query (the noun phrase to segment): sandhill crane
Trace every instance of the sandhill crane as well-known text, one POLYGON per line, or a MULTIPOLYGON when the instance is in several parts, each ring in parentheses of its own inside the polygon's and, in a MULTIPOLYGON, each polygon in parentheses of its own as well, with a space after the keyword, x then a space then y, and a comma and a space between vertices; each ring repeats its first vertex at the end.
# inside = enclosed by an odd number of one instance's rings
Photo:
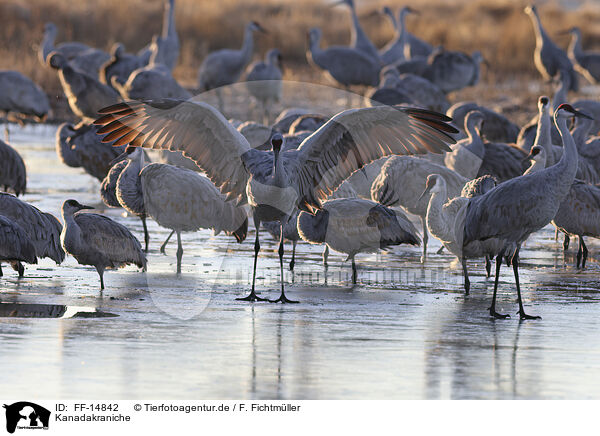
POLYGON ((404 243, 419 245, 420 241, 414 226, 403 213, 369 200, 354 198, 327 200, 314 215, 304 211, 299 214, 298 221, 298 231, 303 240, 313 244, 325 244, 331 249, 348 255, 347 260, 352 260, 352 282, 357 283, 357 271, 355 261, 355 255, 361 252, 373 252, 404 243))
POLYGON ((399 76, 398 89, 402 92, 407 94, 416 105, 440 112, 446 112, 450 106, 447 98, 440 88, 428 80, 415 74, 406 73, 399 76))
POLYGON ((591 84, 598 84, 600 81, 600 52, 584 52, 582 46, 581 39, 581 30, 577 27, 572 27, 569 31, 572 35, 572 39, 568 49, 568 56, 574 65, 576 70, 586 78, 591 84))
POLYGON ((256 31, 266 32, 258 23, 253 21, 247 24, 245 30, 242 48, 238 50, 230 49, 224 49, 212 52, 203 61, 198 72, 198 85, 201 92, 216 89, 219 105, 219 109, 223 112, 223 104, 220 87, 226 86, 234 83, 238 81, 244 70, 251 60, 254 47, 253 33, 256 31))
POLYGON ((248 66, 245 77, 247 91, 262 105, 264 112, 264 122, 268 124, 270 115, 269 111, 272 103, 280 101, 282 92, 282 65, 281 54, 278 49, 272 49, 267 52, 264 61, 257 61, 248 66))
POLYGON ((330 46, 325 49, 320 49, 320 43, 322 34, 320 29, 314 28, 309 31, 309 49, 307 53, 307 58, 310 63, 327 72, 329 76, 346 88, 347 91, 351 85, 358 85, 377 86, 379 79, 380 65, 369 56, 363 52, 349 47, 339 46, 330 46))
POLYGON ((0 214, 0 277, 3 275, 1 266, 1 262, 8 262, 19 273, 19 277, 23 277, 24 269, 21 262, 32 264, 37 264, 37 260, 35 246, 24 229, 15 222, 0 214))
POLYGON ((374 44, 370 40, 362 28, 358 19, 354 2, 354 0, 341 0, 332 4, 332 6, 344 4, 348 6, 350 10, 352 22, 350 47, 361 52, 373 60, 376 64, 381 65, 381 59, 378 51, 374 44))
MULTIPOLYGON (((426 222, 428 231, 441 242, 446 249, 456 256, 461 263, 463 269, 465 293, 469 295, 470 285, 467 266, 467 258, 473 258, 494 256, 502 247, 497 239, 491 237, 485 241, 474 241, 463 247, 464 220, 470 198, 462 197, 449 198, 444 177, 438 174, 433 174, 428 176, 422 198, 430 194, 427 209, 426 222)), ((488 190, 493 189, 495 185, 488 183, 480 185, 488 190)), ((489 264, 486 260, 486 270, 489 264)), ((490 178, 485 180, 494 180, 490 178)), ((482 191, 480 195, 486 192, 482 191)))
POLYGON ((114 79, 120 84, 124 85, 133 71, 142 68, 146 65, 140 57, 134 54, 126 53, 124 44, 119 43, 115 43, 111 49, 111 58, 102 65, 99 71, 99 78, 100 82, 111 87, 114 79))
POLYGON ((394 67, 384 67, 380 73, 380 79, 379 86, 369 91, 365 96, 365 106, 371 106, 380 104, 387 105, 412 104, 413 100, 401 88, 401 84, 399 75, 397 71, 394 67))
POLYGON ((286 108, 277 116, 272 126, 273 130, 278 131, 281 133, 288 133, 291 126, 294 121, 299 117, 303 115, 312 113, 310 110, 302 108, 286 108))
POLYGON ((129 212, 134 215, 139 217, 142 222, 144 232, 145 252, 148 252, 149 240, 149 236, 146 221, 146 211, 142 189, 140 173, 144 167, 144 153, 142 149, 136 148, 134 152, 130 153, 125 153, 111 161, 111 165, 114 165, 126 157, 128 163, 121 171, 118 177, 115 188, 116 196, 119 204, 129 212))
POLYGON ((28 78, 19 72, 15 71, 0 71, 0 112, 6 113, 5 138, 9 142, 8 117, 13 114, 17 117, 34 117, 40 121, 44 120, 50 110, 48 99, 45 93, 41 88, 28 78))
POLYGON ((233 236, 240 243, 244 241, 247 235, 248 219, 243 207, 236 206, 231 202, 225 201, 225 195, 221 194, 208 178, 194 171, 169 165, 156 163, 145 166, 139 175, 142 187, 143 197, 147 215, 152 217, 160 226, 174 230, 177 236, 178 247, 177 252, 177 273, 181 273, 181 263, 183 252, 181 240, 181 232, 190 232, 205 228, 213 229, 216 235, 222 231, 233 236))
POLYGON ((103 215, 92 213, 76 213, 85 209, 95 209, 91 207, 82 205, 75 200, 69 199, 62 204, 62 215, 64 224, 60 239, 64 250, 75 258, 79 264, 94 266, 100 277, 100 289, 104 289, 103 275, 106 268, 119 268, 130 264, 134 264, 145 271, 147 262, 140 243, 126 227, 103 215))
POLYGON ((18 196, 26 192, 27 177, 26 174, 26 168, 22 158, 16 150, 6 143, 0 140, 0 187, 4 187, 4 191, 12 191, 18 196))
POLYGON ((54 23, 49 22, 45 24, 44 31, 44 36, 39 48, 38 57, 42 65, 46 66, 48 61, 49 54, 54 51, 61 53, 67 60, 73 59, 78 55, 90 49, 91 47, 83 43, 72 41, 59 44, 55 46, 54 44, 57 33, 57 29, 54 23))
POLYGON ((539 171, 547 167, 547 163, 546 150, 542 146, 536 145, 531 148, 529 155, 524 158, 525 160, 529 160, 530 164, 529 168, 522 175, 532 174, 531 173, 539 171))
POLYGON ((165 65, 169 70, 173 70, 177 62, 179 55, 180 45, 175 23, 174 15, 175 13, 175 0, 168 0, 165 4, 165 10, 163 20, 163 24, 162 35, 154 39, 153 44, 151 44, 156 46, 150 50, 155 52, 153 59, 151 58, 154 63, 159 63, 165 65))
POLYGON ((575 180, 568 194, 562 202, 552 222, 556 227, 568 236, 572 236, 577 235, 579 240, 579 246, 576 263, 577 268, 585 268, 588 251, 583 238, 585 236, 600 237, 600 187, 585 182, 580 180, 575 180))
MULTIPOLYGON (((372 161, 390 154, 411 154, 449 150, 446 144, 454 141, 445 133, 456 133, 455 129, 446 123, 450 120, 444 115, 420 109, 383 106, 343 111, 335 116, 314 133, 305 139, 297 150, 282 151, 284 139, 280 133, 274 133, 271 138, 272 151, 253 150, 245 138, 216 110, 206 103, 192 101, 161 100, 144 102, 130 102, 103 109, 104 116, 95 122, 100 125, 105 125, 104 132, 115 131, 110 139, 120 138, 114 144, 129 143, 133 146, 179 149, 196 162, 228 198, 242 203, 248 201, 251 206, 256 230, 254 268, 252 291, 244 300, 256 302, 255 283, 256 263, 260 247, 259 238, 261 221, 279 221, 282 226, 297 209, 310 210, 320 209, 322 201, 355 171, 372 161)), ((289 302, 284 292, 283 279, 284 239, 280 239, 279 253, 281 278, 281 295, 277 301, 289 302)), ((145 199, 147 210, 150 214, 148 203, 145 199)))
POLYGON ((600 133, 600 101, 594 100, 580 99, 571 104, 577 110, 583 112, 591 116, 594 120, 594 121, 590 130, 590 134, 596 135, 600 133))
POLYGON ((470 200, 465 220, 463 246, 475 241, 484 241, 492 236, 503 241, 502 247, 496 254, 496 274, 492 304, 490 308, 490 314, 498 319, 508 317, 496 312, 495 303, 499 274, 503 256, 510 255, 517 287, 520 317, 528 319, 539 318, 525 314, 522 301, 518 273, 520 245, 527 239, 530 234, 541 229, 554 218, 562 202, 568 194, 577 172, 577 149, 567 127, 567 120, 575 116, 586 116, 564 103, 555 112, 554 118, 563 140, 564 153, 559 161, 551 167, 502 183, 488 193, 470 200))
POLYGON ((450 107, 445 113, 452 119, 455 126, 460 126, 464 125, 464 121, 468 113, 472 111, 479 111, 482 115, 484 120, 480 129, 481 135, 489 141, 511 143, 516 141, 520 130, 518 126, 503 115, 495 111, 480 105, 474 102, 459 102, 450 107))
POLYGON ((536 45, 534 53, 534 61, 537 69, 545 80, 550 80, 562 70, 566 71, 570 77, 570 90, 578 91, 578 79, 571 62, 566 53, 555 44, 546 33, 541 23, 536 6, 530 5, 525 8, 525 13, 531 18, 536 38, 536 45))
POLYGON ((71 124, 67 123, 62 124, 57 131, 56 136, 56 147, 57 153, 63 162, 70 167, 81 167, 89 174, 102 182, 107 175, 111 167, 109 163, 123 152, 124 147, 115 148, 110 144, 103 143, 97 133, 100 127, 82 122, 75 126, 71 124))
POLYGON ((119 177, 121 173, 130 162, 127 160, 123 160, 112 165, 107 175, 102 181, 100 189, 100 195, 103 203, 109 207, 122 207, 117 197, 116 188, 119 177))
POLYGON ((2 215, 16 223, 25 231, 35 247, 36 258, 50 258, 59 264, 64 260, 65 254, 60 244, 60 237, 61 227, 59 222, 53 215, 46 213, 8 193, 0 193, 0 210, 2 215))
POLYGON ((466 183, 461 191, 460 196, 461 197, 471 198, 482 194, 494 188, 497 184, 496 179, 489 175, 485 175, 469 181, 466 183))
POLYGON ((443 92, 447 93, 477 84, 480 76, 480 63, 486 62, 479 51, 475 51, 470 55, 457 51, 451 51, 440 49, 431 54, 429 59, 427 68, 423 76, 424 77, 439 87, 443 92))
POLYGON ((75 69, 69 64, 64 56, 57 52, 53 52, 48 55, 48 62, 51 67, 58 70, 59 78, 64 92, 68 100, 70 107, 74 114, 86 120, 92 120, 97 117, 97 111, 101 108, 119 101, 119 94, 112 88, 99 82, 97 79, 75 69))
POLYGON ((480 135, 481 124, 484 120, 484 115, 479 111, 475 110, 468 113, 464 120, 464 128, 467 133, 468 137, 459 141, 451 146, 452 151, 444 155, 444 162, 447 167, 455 171, 459 174, 468 179, 474 179, 477 175, 485 154, 485 147, 480 135))
POLYGON ((170 70, 164 65, 152 61, 147 65, 132 71, 125 83, 121 85, 115 76, 111 80, 111 84, 113 88, 117 90, 124 99, 145 99, 168 98, 189 99, 193 95, 180 85, 173 77, 170 70))
POLYGON ((405 52, 405 46, 407 42, 407 33, 405 25, 405 16, 409 13, 414 11, 409 7, 404 7, 400 9, 397 22, 392 10, 387 6, 383 8, 383 13, 389 17, 394 27, 395 35, 393 39, 386 44, 383 48, 378 51, 384 65, 388 65, 405 59, 404 50, 405 52))
POLYGON ((421 262, 425 261, 427 254, 428 235, 426 221, 427 207, 429 200, 428 196, 421 197, 427 178, 430 174, 441 174, 447 182, 449 200, 459 195, 463 187, 469 180, 454 171, 421 158, 395 156, 388 159, 382 167, 380 172, 373 182, 371 188, 371 199, 389 207, 399 206, 408 212, 420 217, 423 230, 423 249, 421 262))

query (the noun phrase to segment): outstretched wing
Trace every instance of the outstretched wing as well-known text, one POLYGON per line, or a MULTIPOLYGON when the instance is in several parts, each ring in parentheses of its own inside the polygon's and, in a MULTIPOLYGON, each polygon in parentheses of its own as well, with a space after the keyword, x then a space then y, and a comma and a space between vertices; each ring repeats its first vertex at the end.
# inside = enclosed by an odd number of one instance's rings
POLYGON ((437 153, 450 150, 447 144, 456 142, 447 133, 457 133, 455 128, 447 124, 451 119, 442 114, 422 109, 387 106, 379 106, 368 108, 346 110, 336 115, 310 136, 303 141, 298 150, 300 162, 297 168, 301 201, 299 206, 306 209, 319 208, 321 203, 346 179, 354 172, 370 162, 389 155, 401 155, 424 154, 428 152, 437 153))
POLYGON ((246 139, 218 111, 208 104, 189 100, 167 99, 141 101, 131 101, 110 106, 99 111, 103 116, 93 123, 104 126, 97 133, 106 134, 102 142, 114 141, 114 146, 127 144, 149 148, 177 150, 196 162, 212 181, 229 199, 236 198, 240 201, 245 200, 245 187, 249 177, 240 157, 251 148, 246 139))

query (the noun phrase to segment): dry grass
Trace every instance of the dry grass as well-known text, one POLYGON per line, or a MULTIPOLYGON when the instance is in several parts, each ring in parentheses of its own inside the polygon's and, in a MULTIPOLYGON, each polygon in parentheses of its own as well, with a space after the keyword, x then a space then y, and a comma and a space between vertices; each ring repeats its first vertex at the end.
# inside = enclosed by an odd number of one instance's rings
MULTIPOLYGON (((287 79, 320 81, 321 77, 305 63, 306 33, 310 27, 321 27, 324 31, 324 45, 348 43, 350 22, 348 12, 342 7, 330 8, 318 0, 289 1, 283 0, 221 0, 217 2, 205 0, 177 0, 176 22, 181 42, 181 56, 174 76, 187 86, 194 87, 198 65, 209 51, 225 47, 239 47, 244 25, 248 20, 258 20, 269 30, 269 34, 257 36, 257 53, 261 54, 272 47, 278 47, 284 55, 287 79)), ((129 51, 136 51, 148 43, 153 35, 161 31, 163 0, 34 0, 0 0, 0 69, 18 70, 31 77, 52 95, 60 96, 60 86, 54 72, 40 65, 36 53, 46 20, 57 24, 59 33, 57 41, 76 40, 107 50, 115 41, 123 42, 129 51)), ((483 77, 488 84, 519 77, 536 77, 532 57, 535 42, 531 23, 523 11, 526 2, 503 0, 480 0, 468 1, 420 0, 412 3, 422 14, 408 17, 407 25, 410 31, 433 44, 469 52, 480 50, 492 66, 483 77)), ((576 24, 581 27, 584 35, 584 46, 588 49, 600 48, 600 6, 589 5, 567 13, 554 3, 540 6, 543 23, 552 37, 564 48, 568 43, 568 36, 559 36, 558 32, 576 24)), ((375 13, 385 4, 398 8, 405 2, 401 0, 374 0, 358 4, 362 24, 376 45, 383 46, 393 35, 392 25, 382 15, 375 13)))

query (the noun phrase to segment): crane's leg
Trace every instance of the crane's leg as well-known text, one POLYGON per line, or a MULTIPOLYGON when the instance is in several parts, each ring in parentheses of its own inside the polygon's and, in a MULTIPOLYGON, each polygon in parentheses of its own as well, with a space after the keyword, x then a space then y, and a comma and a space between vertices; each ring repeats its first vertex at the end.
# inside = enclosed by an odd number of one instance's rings
POLYGON ((292 242, 293 246, 292 255, 292 259, 290 262, 289 267, 290 271, 293 271, 295 264, 295 255, 297 243, 297 241, 294 241, 292 242))
POLYGON ((495 308, 498 284, 500 271, 503 260, 504 252, 502 252, 496 256, 496 272, 494 284, 494 288, 492 304, 489 309, 490 315, 495 318, 502 319, 508 318, 511 316, 507 314, 500 314, 496 312, 495 308))
POLYGON ((144 252, 148 252, 149 248, 149 235, 146 222, 146 218, 145 215, 143 215, 140 217, 143 225, 144 235, 145 247, 144 252))
POLYGON ((467 261, 465 257, 461 258, 463 271, 464 280, 464 284, 465 294, 469 296, 470 287, 470 283, 467 266, 467 261))
POLYGON ((181 263, 182 259, 183 251, 181 240, 181 233, 178 231, 176 231, 177 239, 178 246, 176 254, 177 258, 177 274, 181 274, 181 263))
POLYGON ((568 250, 570 242, 570 238, 568 234, 565 233, 565 235, 563 243, 563 250, 566 251, 568 250))
POLYGON ((423 244, 423 253, 421 259, 421 263, 424 263, 426 258, 427 251, 428 233, 426 222, 426 218, 425 217, 421 217, 422 226, 423 230, 423 236, 422 240, 423 244))
POLYGON ((103 278, 104 268, 98 267, 97 265, 96 269, 99 275, 100 279, 100 289, 103 290, 104 290, 104 282, 103 278))
POLYGON ((558 241, 559 234, 559 230, 557 226, 555 226, 555 241, 558 241))
POLYGON ((519 314, 521 319, 541 319, 541 316, 532 316, 525 313, 522 301, 520 286, 518 273, 519 257, 519 248, 517 248, 511 262, 512 264, 515 278, 518 296, 519 310, 516 314, 519 314))
POLYGON ((259 235, 259 231, 261 222, 254 215, 254 221, 256 229, 256 234, 254 248, 254 258, 253 271, 252 286, 250 294, 248 296, 241 298, 236 298, 236 300, 243 301, 253 302, 258 301, 269 301, 265 298, 258 297, 255 292, 255 285, 256 275, 257 259, 260 248, 259 235))
POLYGON ((437 255, 442 254, 443 250, 444 250, 444 246, 442 245, 436 252, 437 255))
POLYGON ((581 259, 583 251, 582 246, 582 240, 581 236, 578 236, 579 242, 578 250, 576 260, 576 266, 578 270, 580 267, 581 259))
POLYGON ((161 246, 160 248, 160 252, 163 254, 166 254, 165 251, 167 245, 170 239, 173 235, 175 232, 173 229, 172 231, 164 242, 161 246))
POLYGON ((326 270, 328 266, 328 264, 329 249, 328 245, 325 245, 324 250, 322 254, 323 264, 325 268, 326 270))
POLYGON ((588 253, 588 250, 583 238, 584 237, 580 235, 578 236, 579 240, 579 248, 577 256, 577 268, 579 268, 580 261, 581 259, 581 269, 584 269, 588 253))
POLYGON ((284 228, 283 230, 284 225, 283 220, 280 224, 280 243, 278 252, 279 256, 280 264, 280 275, 281 289, 281 293, 280 297, 276 300, 268 300, 271 302, 275 303, 279 302, 284 303, 299 303, 299 301, 290 300, 285 296, 284 289, 284 275, 283 266, 284 244, 284 228))
POLYGON ((1 262, 0 265, 0 277, 4 276, 3 275, 2 267, 1 266, 1 262))
POLYGON ((352 259, 352 283, 355 284, 357 283, 357 269, 354 257, 352 259))
POLYGON ((5 120, 5 139, 8 144, 9 142, 9 128, 8 115, 6 115, 5 120))
POLYGON ((12 265, 14 270, 18 272, 18 277, 21 278, 24 276, 24 270, 25 270, 23 265, 19 260, 12 265))
POLYGON ((491 275, 491 260, 489 256, 487 254, 485 257, 485 267, 487 275, 487 277, 488 279, 491 275))

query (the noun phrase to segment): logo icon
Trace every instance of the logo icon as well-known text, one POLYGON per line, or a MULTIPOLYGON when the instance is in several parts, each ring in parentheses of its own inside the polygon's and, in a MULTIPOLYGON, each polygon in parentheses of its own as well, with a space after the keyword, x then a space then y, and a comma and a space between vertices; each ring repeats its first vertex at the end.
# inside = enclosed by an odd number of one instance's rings
POLYGON ((45 408, 34 403, 23 401, 3 406, 6 410, 6 428, 9 433, 14 433, 16 429, 48 429, 51 412, 45 408))

